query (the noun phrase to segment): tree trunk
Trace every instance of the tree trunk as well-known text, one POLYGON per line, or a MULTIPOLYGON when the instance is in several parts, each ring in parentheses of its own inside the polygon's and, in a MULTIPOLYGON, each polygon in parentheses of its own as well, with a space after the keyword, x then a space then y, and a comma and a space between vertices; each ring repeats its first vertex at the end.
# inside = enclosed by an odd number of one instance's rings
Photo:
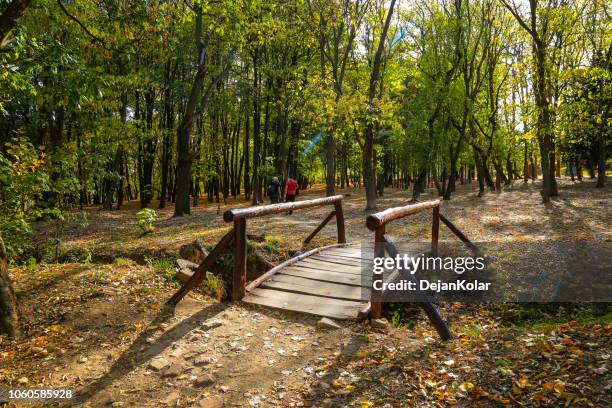
POLYGON ((597 179, 596 188, 602 188, 605 186, 606 178, 606 159, 607 155, 606 150, 606 141, 605 136, 606 132, 602 129, 598 139, 598 154, 597 179))
MULTIPOLYGON (((374 125, 372 120, 367 120, 368 123, 366 127, 364 149, 364 181, 366 185, 366 210, 372 210, 376 208, 376 181, 373 156, 374 156, 374 125)), ((371 107, 376 96, 377 82, 379 78, 381 64, 388 31, 395 6, 396 0, 392 0, 389 6, 382 32, 381 33, 376 52, 374 56, 370 78, 368 100, 371 107)), ((378 111, 374 113, 378 116, 378 111)))
POLYGON ((32 0, 12 0, 9 4, 4 11, 0 16, 0 48, 2 48, 7 42, 9 35, 12 30, 17 24, 17 22, 22 15, 30 4, 32 0))
POLYGON ((18 337, 20 333, 18 325, 17 302, 10 277, 8 273, 8 261, 3 241, 0 236, 0 334, 5 334, 11 337, 18 337))

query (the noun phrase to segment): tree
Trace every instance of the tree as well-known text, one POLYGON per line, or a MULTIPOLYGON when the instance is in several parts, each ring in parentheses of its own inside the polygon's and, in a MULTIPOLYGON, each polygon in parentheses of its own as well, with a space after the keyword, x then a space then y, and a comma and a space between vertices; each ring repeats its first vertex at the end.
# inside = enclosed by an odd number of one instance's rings
POLYGON ((185 108, 180 122, 177 129, 177 161, 176 180, 177 186, 174 216, 182 216, 190 213, 190 203, 189 198, 193 155, 190 146, 190 135, 195 119, 201 115, 206 108, 215 87, 229 72, 236 52, 236 48, 231 48, 222 61, 218 74, 211 75, 211 68, 209 64, 210 54, 210 36, 216 32, 218 24, 213 24, 208 32, 207 39, 203 39, 203 13, 202 6, 195 5, 195 29, 194 36, 197 52, 197 69, 185 108), (204 91, 204 85, 208 76, 208 82, 204 91))
POLYGON ((0 48, 5 46, 8 40, 10 32, 16 27, 18 21, 30 4, 32 0, 11 0, 0 16, 0 48))
POLYGON ((380 36, 377 49, 373 60, 369 83, 368 98, 368 102, 369 108, 373 111, 367 121, 365 132, 364 155, 364 180, 366 188, 366 210, 371 210, 376 208, 376 181, 375 172, 373 167, 374 129, 374 121, 376 121, 376 112, 378 108, 376 99, 377 89, 377 83, 379 78, 382 59, 388 32, 395 6, 396 0, 392 0, 389 6, 386 17, 380 36))
POLYGON ((543 184, 542 193, 543 203, 550 202, 550 197, 558 195, 557 185, 555 177, 555 165, 554 138, 551 114, 549 78, 547 73, 548 57, 548 31, 550 22, 549 18, 550 10, 554 7, 553 0, 549 1, 545 7, 546 11, 541 10, 539 6, 539 0, 529 0, 529 21, 525 20, 521 14, 520 7, 516 5, 514 1, 500 0, 511 13, 519 24, 529 35, 532 41, 532 50, 534 65, 534 96, 537 112, 536 134, 540 149, 543 184))
POLYGON ((15 337, 19 335, 18 319, 17 312, 17 303, 9 274, 8 273, 8 260, 3 240, 0 235, 0 334, 6 334, 11 337, 15 337))

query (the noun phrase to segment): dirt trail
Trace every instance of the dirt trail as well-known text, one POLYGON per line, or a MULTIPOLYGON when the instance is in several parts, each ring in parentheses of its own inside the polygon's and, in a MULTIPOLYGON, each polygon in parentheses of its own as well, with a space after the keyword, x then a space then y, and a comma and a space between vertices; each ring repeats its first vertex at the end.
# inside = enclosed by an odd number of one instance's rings
MULTIPOLYGON (((12 269, 21 303, 25 338, 17 343, 0 341, 0 384, 52 385, 77 389, 81 406, 135 406, 270 407, 367 405, 376 400, 376 406, 401 406, 406 401, 423 406, 442 401, 463 405, 472 398, 485 398, 479 406, 504 404, 515 380, 531 375, 528 360, 525 366, 513 368, 521 356, 538 355, 541 341, 531 342, 531 333, 511 333, 494 312, 479 306, 446 304, 440 309, 459 338, 447 344, 440 343, 419 311, 401 319, 402 328, 371 329, 360 323, 341 322, 342 329, 332 330, 317 328, 317 317, 274 311, 238 303, 217 303, 198 293, 188 295, 171 314, 161 307, 176 289, 154 265, 93 264, 81 262, 12 269), (507 377, 499 372, 501 362, 514 370, 507 377)), ((606 209, 612 195, 612 189, 594 190, 592 183, 573 184, 567 181, 560 183, 561 197, 547 206, 540 204, 537 186, 519 184, 505 192, 477 198, 470 186, 461 186, 452 201, 442 203, 442 212, 474 240, 508 243, 507 253, 527 243, 588 242, 591 246, 611 241, 612 214, 606 209)), ((228 228, 215 205, 197 207, 189 218, 172 219, 172 208, 161 211, 156 232, 142 238, 135 237, 133 223, 136 206, 116 213, 87 209, 88 225, 67 224, 58 230, 64 251, 92 251, 96 258, 174 253, 179 246, 196 238, 212 246, 228 228)), ((594 406, 603 406, 610 381, 605 367, 611 326, 597 325, 587 333, 574 323, 545 333, 553 353, 564 357, 560 365, 570 371, 582 368, 588 372, 571 386, 563 371, 550 371, 555 379, 529 377, 539 387, 561 380, 576 396, 590 387, 594 406), (585 344, 583 354, 577 354, 576 347, 585 344)), ((311 232, 330 209, 321 209, 249 221, 249 232, 284 236, 283 253, 300 248, 300 240, 311 232)), ((348 239, 371 241, 371 233, 364 227, 363 191, 348 191, 344 203, 348 239)), ((393 223, 390 233, 403 239, 426 240, 430 235, 429 214, 422 214, 393 223)), ((408 192, 391 189, 379 201, 380 208, 407 204, 408 192)), ((335 227, 332 222, 311 245, 318 246, 335 240, 335 227)), ((512 398, 532 398, 537 389, 525 386, 523 394, 512 394, 512 398)), ((544 392, 543 402, 554 406, 562 396, 544 392)), ((446 229, 442 229, 441 241, 456 239, 446 229)), ((39 231, 50 231, 51 224, 39 224, 39 231)), ((320 195, 321 191, 311 191, 302 198, 320 195)), ((555 257, 553 249, 539 257, 555 257)), ((435 198, 431 191, 422 199, 435 198)))

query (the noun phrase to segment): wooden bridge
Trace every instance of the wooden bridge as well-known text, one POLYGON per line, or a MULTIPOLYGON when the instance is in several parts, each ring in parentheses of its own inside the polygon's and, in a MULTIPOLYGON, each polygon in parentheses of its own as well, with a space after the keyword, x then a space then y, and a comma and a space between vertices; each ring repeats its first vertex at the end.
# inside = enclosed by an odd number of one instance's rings
MULTIPOLYGON (((228 210, 223 215, 224 221, 233 223, 233 228, 216 245, 185 284, 166 303, 174 306, 191 290, 201 283, 220 254, 231 249, 234 256, 231 299, 269 307, 341 319, 359 320, 368 316, 375 318, 381 317, 383 292, 373 290, 372 282, 383 279, 381 275, 374 275, 370 266, 374 257, 384 257, 386 252, 393 257, 399 252, 386 233, 386 225, 393 220, 427 210, 433 210, 431 248, 428 254, 437 254, 440 221, 472 249, 477 250, 473 244, 448 220, 440 214, 438 200, 387 209, 367 217, 366 226, 375 233, 372 245, 347 244, 346 240, 341 195, 317 199, 228 210), (323 206, 333 206, 333 210, 303 242, 307 243, 335 217, 338 243, 305 252, 274 267, 247 285, 246 278, 247 256, 247 219, 323 206)), ((442 338, 447 339, 452 338, 449 329, 432 304, 426 300, 419 303, 442 338)), ((396 270, 385 281, 391 281, 399 279, 401 271, 396 270)))

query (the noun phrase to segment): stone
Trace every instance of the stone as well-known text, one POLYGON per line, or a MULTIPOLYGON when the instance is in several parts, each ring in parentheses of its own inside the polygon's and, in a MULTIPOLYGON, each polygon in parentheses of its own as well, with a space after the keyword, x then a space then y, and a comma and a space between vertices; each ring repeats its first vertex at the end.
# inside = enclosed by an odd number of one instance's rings
POLYGON ((215 383, 215 378, 210 374, 201 374, 195 379, 194 384, 199 387, 203 387, 208 386, 214 383, 215 383))
POLYGON ((84 363, 88 361, 88 358, 84 356, 81 356, 78 360, 79 363, 84 363))
POLYGON ((201 326, 206 330, 210 330, 223 325, 223 322, 220 320, 215 319, 215 320, 204 322, 202 322, 201 326))
POLYGON ((371 326, 374 328, 379 329, 383 329, 387 328, 388 324, 389 323, 385 320, 381 319, 374 319, 372 320, 371 321, 371 326))
POLYGON ((169 393, 161 402, 166 405, 173 405, 175 401, 179 399, 181 395, 178 391, 173 391, 169 393))
POLYGON ((321 404, 321 408, 329 408, 333 407, 333 401, 330 399, 324 399, 322 403, 321 404))
POLYGON ((199 355, 194 358, 194 365, 199 366, 209 365, 210 364, 216 361, 213 357, 208 356, 204 355, 199 355))
POLYGON ((168 366, 170 363, 166 360, 163 358, 159 357, 154 359, 149 363, 149 367, 157 371, 160 371, 168 366))
POLYGON ((330 329, 339 329, 342 327, 333 320, 329 318, 325 317, 320 319, 317 323, 317 327, 321 328, 330 329))
POLYGON ((164 371, 163 376, 166 377, 177 377, 183 371, 183 367, 179 364, 177 363, 173 363, 164 371))
POLYGON ((197 240, 193 242, 182 246, 181 246, 179 250, 179 254, 180 258, 184 259, 199 265, 204 259, 208 255, 197 240))
POLYGON ((198 264, 185 259, 177 259, 176 262, 179 268, 181 269, 185 268, 186 269, 195 270, 197 269, 199 265, 198 264))
POLYGON ((224 403, 223 400, 220 396, 210 396, 199 401, 198 406, 204 408, 222 408, 224 403))

